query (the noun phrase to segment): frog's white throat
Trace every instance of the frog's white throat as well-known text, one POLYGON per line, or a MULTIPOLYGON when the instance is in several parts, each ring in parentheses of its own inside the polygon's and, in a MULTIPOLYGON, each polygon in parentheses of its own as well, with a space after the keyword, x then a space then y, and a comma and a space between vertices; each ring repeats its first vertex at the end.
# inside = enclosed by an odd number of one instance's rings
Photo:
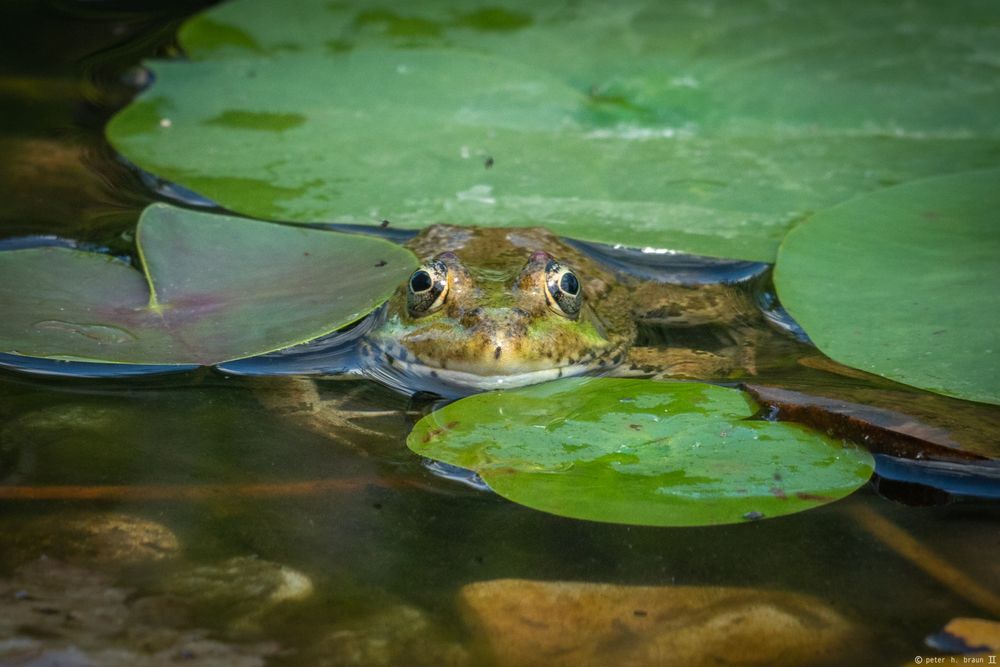
POLYGON ((431 365, 415 357, 398 344, 362 340, 359 346, 362 374, 403 393, 411 394, 420 391, 432 392, 445 397, 456 397, 489 390, 520 387, 583 374, 601 374, 611 370, 613 365, 601 363, 599 357, 591 357, 559 366, 524 370, 501 374, 482 374, 467 370, 442 367, 431 365))

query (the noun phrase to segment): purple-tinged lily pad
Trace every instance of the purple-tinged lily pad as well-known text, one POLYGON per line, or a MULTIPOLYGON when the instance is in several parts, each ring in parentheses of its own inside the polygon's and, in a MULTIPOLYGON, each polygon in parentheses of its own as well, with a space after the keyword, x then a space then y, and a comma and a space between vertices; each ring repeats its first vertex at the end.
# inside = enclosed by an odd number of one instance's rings
POLYGON ((137 246, 143 272, 109 256, 59 247, 30 248, 0 253, 0 352, 53 359, 142 364, 213 364, 277 350, 321 336, 356 321, 381 304, 416 265, 411 252, 376 238, 254 221, 154 204, 145 210, 137 227, 137 246))

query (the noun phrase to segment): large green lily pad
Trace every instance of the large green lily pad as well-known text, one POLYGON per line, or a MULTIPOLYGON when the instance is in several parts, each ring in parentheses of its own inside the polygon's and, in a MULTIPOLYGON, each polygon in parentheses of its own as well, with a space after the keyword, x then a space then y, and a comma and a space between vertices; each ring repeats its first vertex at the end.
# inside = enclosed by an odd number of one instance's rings
POLYGON ((145 273, 106 255, 53 246, 0 252, 0 351, 44 358, 144 364, 212 364, 277 350, 327 334, 357 320, 382 303, 415 265, 415 257, 404 249, 380 239, 234 218, 155 204, 145 210, 137 227, 137 245, 145 273))
POLYGON ((924 180, 863 196, 821 212, 794 229, 782 243, 775 272, 776 287, 782 302, 823 352, 839 362, 910 385, 961 398, 1000 405, 1000 297, 998 263, 1000 255, 1000 170, 988 170, 924 180))
POLYGON ((846 496, 868 480, 875 464, 867 451, 833 440, 798 424, 749 420, 758 407, 744 392, 711 385, 600 378, 571 378, 528 388, 475 395, 444 407, 419 421, 406 442, 415 453, 476 471, 496 493, 524 505, 563 516, 616 523, 664 526, 686 526, 724 524, 802 511, 846 496))
POLYGON ((489 225, 543 224, 567 236, 627 245, 665 247, 708 255, 772 261, 780 238, 797 219, 857 194, 944 171, 992 165, 1000 142, 994 110, 1000 106, 1000 89, 993 84, 1000 48, 989 28, 1000 16, 998 6, 986 2, 957 11, 944 6, 862 3, 847 7, 833 0, 794 5, 766 3, 670 4, 641 0, 573 3, 431 1, 393 11, 380 2, 303 0, 277 14, 268 0, 234 0, 191 20, 181 33, 181 44, 196 62, 153 62, 156 83, 110 123, 107 135, 119 150, 142 167, 246 214, 287 220, 368 223, 388 217, 395 226, 415 228, 438 222, 489 225))

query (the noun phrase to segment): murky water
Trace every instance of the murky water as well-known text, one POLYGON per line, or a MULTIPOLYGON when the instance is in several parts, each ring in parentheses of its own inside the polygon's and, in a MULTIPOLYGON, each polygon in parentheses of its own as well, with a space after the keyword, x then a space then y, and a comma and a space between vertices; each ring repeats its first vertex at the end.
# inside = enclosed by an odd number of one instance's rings
MULTIPOLYGON (((589 657, 656 665, 684 653, 667 639, 681 635, 715 653, 683 664, 743 663, 779 635, 787 664, 910 664, 915 655, 934 655, 924 639, 955 617, 996 618, 1000 591, 1000 506, 986 498, 998 486, 993 467, 965 472, 886 468, 884 476, 841 503, 782 519, 711 528, 659 529, 615 526, 558 518, 515 505, 428 465, 405 449, 404 438, 414 420, 431 406, 363 380, 323 381, 320 393, 343 400, 349 419, 368 430, 333 427, 324 432, 261 407, 260 393, 279 390, 285 379, 244 377, 202 370, 160 376, 115 379, 34 377, 0 369, 0 659, 5 664, 307 664, 516 665, 504 646, 533 646, 529 631, 495 636, 499 616, 531 613, 497 606, 530 597, 524 583, 506 582, 491 614, 475 602, 476 583, 504 579, 659 587, 661 596, 739 586, 754 631, 737 647, 712 644, 708 637, 736 603, 684 616, 677 626, 648 630, 646 607, 580 636, 561 630, 565 642, 602 640, 589 657), (807 616, 820 625, 826 614, 836 615, 836 641, 820 647, 815 636, 795 630, 807 616), (804 594, 809 599, 766 606, 762 591, 804 594), (664 660, 642 663, 642 643, 661 642, 664 660), (759 620, 778 607, 798 609, 776 626, 759 620)), ((62 237, 127 256, 138 212, 150 201, 184 196, 127 168, 102 141, 102 124, 145 80, 136 65, 142 57, 170 55, 174 27, 200 3, 163 3, 140 12, 94 3, 16 3, 3 11, 0 69, 0 237, 62 237)), ((1000 411, 880 382, 832 374, 817 355, 813 364, 784 367, 767 384, 888 408, 952 435, 966 450, 996 454, 1000 411)), ((561 665, 573 651, 538 645, 535 661, 561 665)), ((794 350, 807 349, 778 309, 771 317, 794 350)), ((660 270, 601 250, 608 262, 629 261, 634 272, 660 270)), ((733 278, 755 279, 760 267, 732 265, 733 278)), ((625 588, 625 595, 662 604, 625 588)), ((573 604, 556 613, 573 619, 573 604)))

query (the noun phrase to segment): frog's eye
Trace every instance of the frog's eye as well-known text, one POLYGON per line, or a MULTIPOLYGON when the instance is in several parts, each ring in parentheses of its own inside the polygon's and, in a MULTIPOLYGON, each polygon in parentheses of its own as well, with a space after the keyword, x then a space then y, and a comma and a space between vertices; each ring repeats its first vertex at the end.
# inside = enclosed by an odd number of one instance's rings
POLYGON ((442 261, 435 260, 420 267, 411 275, 407 284, 407 306, 411 316, 421 316, 439 309, 444 303, 449 289, 448 268, 442 261))
POLYGON ((574 320, 579 314, 582 304, 583 296, 579 280, 574 272, 553 259, 546 264, 545 278, 546 299, 551 309, 560 314, 574 320))

